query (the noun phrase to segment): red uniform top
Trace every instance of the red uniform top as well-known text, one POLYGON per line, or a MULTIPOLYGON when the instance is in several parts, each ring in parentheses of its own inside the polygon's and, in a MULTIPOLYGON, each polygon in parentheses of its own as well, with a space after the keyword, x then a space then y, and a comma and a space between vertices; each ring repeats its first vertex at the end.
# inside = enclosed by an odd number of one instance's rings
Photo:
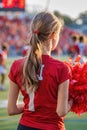
POLYGON ((47 55, 43 55, 42 58, 42 66, 41 71, 39 76, 38 76, 40 80, 39 83, 38 89, 34 92, 30 93, 32 94, 27 94, 25 90, 22 90, 22 85, 23 87, 22 80, 22 71, 24 60, 25 59, 21 59, 17 60, 12 64, 9 75, 9 78, 18 85, 24 97, 23 102, 24 100, 25 106, 24 112, 20 120, 20 123, 23 125, 41 129, 44 130, 64 130, 64 123, 63 118, 59 117, 56 112, 57 102, 57 98, 58 88, 59 84, 60 84, 66 80, 70 78, 70 76, 69 71, 67 67, 64 63, 53 58, 47 55))

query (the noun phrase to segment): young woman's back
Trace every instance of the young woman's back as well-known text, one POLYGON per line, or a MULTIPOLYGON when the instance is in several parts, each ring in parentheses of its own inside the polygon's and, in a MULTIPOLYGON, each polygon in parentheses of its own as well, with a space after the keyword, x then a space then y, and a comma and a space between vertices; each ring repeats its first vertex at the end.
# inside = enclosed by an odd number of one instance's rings
POLYGON ((20 78, 20 75, 22 75, 22 71, 21 72, 25 59, 25 58, 18 60, 14 62, 12 67, 11 69, 11 73, 9 74, 9 78, 13 80, 14 83, 14 76, 16 79, 16 83, 20 85, 19 86, 23 95, 25 107, 24 110, 24 112, 21 119, 20 120, 20 124, 37 128, 41 129, 50 130, 60 130, 64 129, 64 125, 63 118, 58 116, 56 112, 57 102, 57 96, 58 88, 59 84, 60 84, 66 80, 69 79, 69 72, 65 64, 60 61, 56 60, 51 57, 47 55, 42 55, 42 63, 41 70, 38 74, 39 80, 39 84, 38 88, 35 92, 33 91, 32 93, 28 94, 26 92, 22 87, 23 85, 21 81, 22 81, 22 76, 20 78), (15 70, 14 72, 14 68, 15 66, 15 70))

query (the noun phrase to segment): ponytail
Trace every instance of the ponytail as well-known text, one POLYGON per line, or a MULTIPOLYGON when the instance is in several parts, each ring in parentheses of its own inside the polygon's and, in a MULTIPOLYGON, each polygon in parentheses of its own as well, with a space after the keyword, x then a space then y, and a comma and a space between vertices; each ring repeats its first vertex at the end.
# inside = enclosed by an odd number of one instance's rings
POLYGON ((38 38, 38 34, 34 33, 33 33, 31 38, 30 41, 31 48, 30 53, 29 53, 24 65, 23 72, 25 81, 25 85, 28 92, 29 94, 29 91, 34 89, 35 91, 37 89, 38 85, 38 75, 37 75, 40 70, 41 66, 41 60, 42 62, 41 55, 42 55, 41 48, 41 43, 39 39, 38 38))
POLYGON ((40 12, 42 13, 38 13, 34 18, 32 22, 30 30, 32 33, 31 37, 30 42, 31 49, 26 60, 24 64, 23 72, 24 78, 24 88, 26 85, 26 88, 28 91, 29 94, 30 90, 36 90, 38 87, 38 73, 40 72, 42 60, 42 51, 44 50, 44 46, 46 46, 46 48, 49 48, 50 47, 50 43, 49 41, 53 33, 54 34, 58 33, 60 32, 61 24, 60 20, 55 16, 52 14, 48 12, 40 12))

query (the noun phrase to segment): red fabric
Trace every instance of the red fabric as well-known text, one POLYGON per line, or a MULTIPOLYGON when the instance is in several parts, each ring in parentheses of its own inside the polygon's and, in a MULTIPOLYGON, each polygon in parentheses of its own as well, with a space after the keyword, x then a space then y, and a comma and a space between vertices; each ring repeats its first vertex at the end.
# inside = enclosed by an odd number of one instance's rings
POLYGON ((66 80, 70 78, 70 73, 66 64, 60 61, 54 59, 49 56, 45 55, 43 55, 42 60, 42 64, 44 64, 43 72, 42 74, 43 80, 39 81, 39 86, 37 90, 34 94, 34 105, 35 111, 31 111, 29 110, 30 108, 29 104, 30 102, 30 97, 26 92, 25 90, 22 90, 22 85, 23 87, 22 81, 20 77, 22 71, 21 70, 22 67, 21 67, 23 63, 23 59, 15 61, 12 66, 9 74, 9 78, 14 82, 18 84, 22 93, 24 97, 23 102, 24 100, 25 106, 24 115, 23 113, 22 118, 21 116, 20 123, 24 125, 33 127, 37 128, 42 129, 42 128, 46 130, 64 130, 64 125, 63 118, 59 117, 56 112, 57 100, 58 85, 66 80))

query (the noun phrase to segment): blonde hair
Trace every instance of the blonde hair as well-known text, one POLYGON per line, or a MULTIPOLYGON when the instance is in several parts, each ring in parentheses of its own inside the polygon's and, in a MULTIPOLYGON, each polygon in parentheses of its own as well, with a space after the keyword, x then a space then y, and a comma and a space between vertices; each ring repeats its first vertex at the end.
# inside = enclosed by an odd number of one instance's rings
POLYGON ((52 34, 53 33, 60 31, 61 26, 61 22, 60 21, 56 16, 51 13, 47 12, 41 12, 36 15, 32 21, 30 30, 31 32, 31 36, 29 44, 31 45, 31 49, 26 60, 24 64, 23 73, 24 76, 26 89, 28 90, 28 92, 31 90, 35 89, 35 91, 38 87, 38 77, 37 75, 41 68, 42 56, 42 44, 46 43, 50 38, 50 37, 52 34))

